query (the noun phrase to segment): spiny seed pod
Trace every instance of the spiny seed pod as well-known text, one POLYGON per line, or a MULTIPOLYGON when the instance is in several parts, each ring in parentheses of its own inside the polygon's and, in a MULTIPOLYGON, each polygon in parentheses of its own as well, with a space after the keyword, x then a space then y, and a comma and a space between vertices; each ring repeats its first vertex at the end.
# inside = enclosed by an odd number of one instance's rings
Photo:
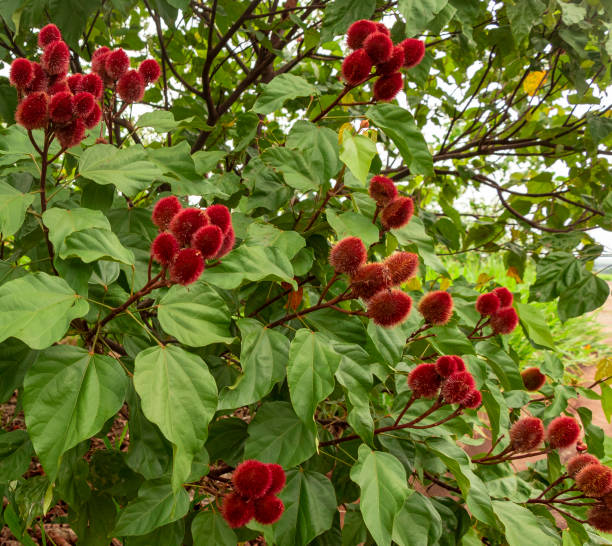
POLYGON ((370 180, 369 189, 369 195, 380 207, 387 205, 397 197, 398 193, 397 189, 394 183, 390 178, 380 175, 376 175, 370 180))
POLYGON ((66 92, 70 92, 70 89, 67 80, 62 77, 52 83, 47 89, 47 95, 52 96, 58 93, 66 92))
POLYGON ((41 60, 42 68, 50 75, 64 75, 68 72, 69 68, 70 52, 68 47, 64 41, 54 41, 47 45, 44 50, 41 60))
POLYGON ((383 23, 379 22, 375 22, 376 30, 377 32, 381 32, 389 36, 390 36, 390 31, 387 26, 383 23))
POLYGON ((376 24, 372 21, 363 19, 354 22, 349 28, 347 32, 347 43, 350 48, 356 50, 362 47, 365 40, 369 35, 375 33, 377 30, 376 24))
POLYGON ((398 93, 403 89, 403 77, 401 73, 395 71, 395 73, 379 77, 375 83, 373 89, 373 96, 376 101, 387 102, 393 100, 398 93))
POLYGON ((546 376, 540 372, 539 368, 535 367, 531 367, 526 369, 521 372, 521 376, 526 389, 526 390, 531 391, 537 391, 545 384, 546 380, 546 376))
POLYGON ((392 50, 391 56, 388 61, 376 65, 376 70, 377 74, 382 75, 389 75, 395 73, 401 69, 403 65, 404 61, 404 49, 399 45, 395 45, 392 50))
POLYGON ((95 51, 92 55, 91 61, 92 67, 92 71, 99 75, 103 80, 106 76, 106 71, 105 66, 106 56, 110 53, 110 49, 106 46, 102 46, 95 51))
POLYGON ((102 116, 102 112, 100 106, 96 103, 90 114, 83 118, 83 123, 87 129, 91 129, 95 127, 99 122, 102 116))
POLYGON ((113 80, 117 80, 129 70, 130 62, 128 56, 123 49, 119 48, 119 49, 111 51, 105 56, 104 65, 106 75, 113 80))
POLYGON ((181 204, 177 197, 172 195, 172 196, 165 197, 159 200, 154 207, 152 214, 152 222, 161 230, 167 230, 171 221, 182 208, 181 204))
POLYGON ((409 223, 414 211, 414 205, 412 199, 409 197, 399 197, 395 199, 384 208, 381 215, 381 222, 386 229, 398 229, 409 223))
POLYGON ((491 316, 490 325, 493 330, 496 334, 509 334, 515 329, 518 324, 519 320, 518 316, 514 308, 510 307, 506 307, 498 310, 495 314, 491 316))
POLYGON ((587 466, 580 470, 575 477, 576 486, 588 497, 600 497, 612 492, 612 469, 603 465, 598 462, 587 466))
POLYGON ((230 226, 229 230, 227 232, 224 236, 223 242, 218 254, 214 257, 217 259, 220 259, 229 253, 233 249, 235 242, 235 233, 233 227, 230 226))
POLYGON ((220 228, 215 225, 210 224, 202 227, 197 230, 192 237, 190 245, 200 251, 205 260, 215 257, 218 253, 222 245, 224 236, 220 228))
POLYGON ((9 80, 11 85, 19 89, 24 89, 31 83, 34 78, 34 70, 30 60, 23 58, 16 58, 11 64, 9 76, 9 80))
POLYGON ((417 254, 408 252, 395 252, 384 260, 384 265, 388 268, 391 278, 391 286, 397 286, 405 282, 416 275, 419 265, 419 259, 417 254))
POLYGON ((565 448, 571 446, 579 439, 580 433, 580 426, 574 418, 565 416, 561 416, 552 420, 547 429, 547 440, 550 446, 554 449, 565 448))
POLYGON ((372 67, 372 62, 364 49, 358 49, 345 58, 342 65, 342 74, 343 78, 349 85, 354 86, 358 85, 366 80, 370 74, 372 67))
POLYGON ((484 316, 488 316, 492 315, 498 311, 500 307, 500 301, 495 293, 485 293, 478 296, 475 306, 477 311, 484 316))
POLYGON ((76 94, 73 98, 73 106, 75 115, 81 118, 88 116, 94 108, 96 103, 94 95, 85 91, 76 94))
POLYGON ((135 70, 130 70, 123 74, 117 83, 117 93, 124 102, 131 103, 138 102, 143 98, 145 89, 145 83, 143 78, 139 72, 135 70))
POLYGON ((153 59, 148 59, 143 61, 140 65, 138 69, 146 84, 151 84, 156 82, 159 78, 161 74, 161 69, 157 61, 153 59))
POLYGON ((55 129, 55 135, 63 149, 67 149, 78 145, 83 139, 85 135, 85 127, 84 122, 78 118, 72 120, 67 124, 55 129))
POLYGON ((447 377, 443 383, 441 392, 444 399, 449 404, 457 403, 461 404, 475 387, 474 379, 470 373, 466 371, 461 372, 456 372, 447 377))
POLYGON ((376 325, 389 328, 397 325, 403 322, 409 315, 412 305, 412 300, 410 296, 400 290, 390 290, 392 291, 383 290, 372 297, 368 302, 367 313, 376 325))
POLYGON ((175 237, 170 232, 161 232, 154 240, 151 247, 151 254, 154 260, 162 265, 167 266, 171 264, 179 250, 179 244, 175 237))
POLYGON ((528 417, 517 420, 512 426, 509 433, 512 448, 518 452, 527 452, 539 446, 544 438, 544 429, 542 421, 538 418, 534 417, 528 417))
POLYGON ((82 90, 91 93, 98 100, 102 95, 104 87, 102 79, 95 73, 91 73, 83 76, 81 86, 82 84, 82 90))
POLYGON ((448 377, 457 371, 457 363, 453 355, 443 355, 438 358, 435 363, 436 371, 443 379, 448 377))
POLYGON ((426 363, 428 364, 420 364, 413 369, 408 375, 407 382, 415 397, 433 398, 437 395, 442 381, 437 372, 434 364, 426 363))
POLYGON ((500 302, 500 308, 505 308, 511 306, 513 302, 513 294, 505 287, 497 287, 492 291, 498 298, 500 302))
POLYGON ((351 278, 351 285, 353 296, 368 300, 377 293, 389 287, 391 281, 389 271, 385 265, 378 263, 363 264, 351 278))
POLYGON ((403 66, 406 68, 411 68, 418 65, 422 60, 425 54, 425 45, 423 41, 413 38, 409 38, 400 43, 400 45, 404 51, 404 62, 403 66))
POLYGON ((72 94, 69 92, 60 92, 52 96, 49 102, 49 117, 53 122, 63 124, 72 120, 73 114, 73 101, 72 94))
POLYGON ((286 482, 286 475, 282 465, 271 463, 267 465, 271 475, 271 483, 269 488, 267 492, 268 495, 275 495, 281 491, 284 487, 286 482))
POLYGON ((587 522, 600 531, 608 533, 612 532, 612 510, 603 505, 596 504, 590 508, 587 515, 587 522))
POLYGON ((253 459, 249 459, 239 464, 233 473, 232 480, 237 492, 244 497, 251 499, 255 499, 263 497, 268 491, 272 482, 272 476, 268 465, 253 459))
POLYGON ((16 121, 25 128, 29 130, 43 128, 47 125, 48 119, 48 99, 46 93, 38 92, 29 95, 19 103, 15 115, 16 121))
POLYGON ((24 91, 29 94, 38 92, 42 91, 46 89, 48 84, 48 77, 40 64, 36 62, 31 62, 34 74, 33 78, 24 91))
POLYGON ((255 514, 253 503, 249 502, 236 493, 229 493, 224 497, 221 511, 224 518, 230 527, 235 528, 244 526, 252 520, 255 514))
POLYGON ((71 93, 76 94, 84 90, 82 88, 84 76, 80 73, 75 73, 77 74, 70 75, 67 79, 68 86, 71 93))
POLYGON ((182 285, 189 285, 196 281, 200 276, 204 269, 204 261, 199 251, 192 248, 182 248, 176 255, 175 259, 170 268, 170 277, 171 281, 182 285))
POLYGON ((427 293, 421 299, 419 303, 418 309, 427 323, 437 326, 441 326, 447 324, 451 319, 453 312, 453 300, 451 296, 448 292, 439 290, 427 293))
POLYGON ((226 234, 231 226, 231 214, 229 210, 226 206, 219 204, 215 204, 217 205, 212 205, 206 208, 206 215, 208 216, 210 223, 219 227, 224 234, 226 234))
POLYGON ((388 34, 377 31, 366 38, 363 45, 364 50, 370 58, 373 64, 379 64, 387 61, 390 59, 393 47, 393 44, 388 34))
POLYGON ((609 510, 612 510, 612 493, 607 493, 609 494, 604 495, 601 500, 609 510))
POLYGON ((329 262, 336 273, 345 273, 351 275, 355 273, 366 261, 367 257, 367 250, 362 240, 357 237, 346 237, 334 245, 331 250, 329 256, 329 262))
POLYGON ((206 214, 201 209, 193 208, 187 208, 179 211, 172 219, 169 225, 170 230, 177 238, 181 246, 188 246, 194 233, 200 228, 208 224, 208 220, 206 214))
POLYGON ((477 409, 482 403, 482 395, 480 391, 475 389, 468 393, 468 395, 464 398, 460 404, 463 407, 469 409, 477 409))
POLYGON ((593 455, 586 453, 580 454, 574 456, 566 463, 567 473, 569 476, 574 477, 585 467, 594 464, 600 464, 598 458, 593 455))
POLYGON ((255 519, 260 523, 265 525, 274 523, 280 519, 284 511, 284 504, 279 498, 271 494, 269 494, 254 503, 255 515, 255 519))
POLYGON ((40 48, 44 48, 51 43, 57 41, 61 40, 61 33, 57 26, 53 24, 48 24, 39 31, 37 43, 40 48))
POLYGON ((464 361, 460 356, 454 355, 450 355, 451 358, 455 361, 456 367, 456 371, 464 371, 466 370, 466 366, 464 361))

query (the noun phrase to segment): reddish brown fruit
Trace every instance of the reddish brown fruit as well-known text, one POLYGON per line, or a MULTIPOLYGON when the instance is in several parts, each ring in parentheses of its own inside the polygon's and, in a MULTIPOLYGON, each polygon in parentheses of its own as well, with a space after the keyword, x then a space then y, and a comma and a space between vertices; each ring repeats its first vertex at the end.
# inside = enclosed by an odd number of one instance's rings
POLYGON ((395 73, 379 77, 374 85, 373 92, 374 99, 377 101, 386 102, 392 101, 403 88, 403 77, 401 73, 397 72, 395 73))
POLYGON ((461 404, 467 397, 475 387, 474 379, 470 373, 466 371, 461 372, 455 372, 443 381, 441 393, 447 403, 452 404, 457 403, 461 404))
POLYGON ((105 66, 106 57, 110 52, 110 48, 103 46, 94 51, 91 59, 92 71, 99 75, 103 79, 107 77, 105 66))
POLYGON ((229 229, 224 236, 223 242, 218 254, 214 257, 217 259, 220 259, 229 253, 233 248, 235 243, 235 233, 231 225, 229 229))
POLYGON ((391 277, 391 286, 397 286, 405 282, 416 275, 419 265, 419 259, 417 254, 406 252, 396 252, 385 259, 384 264, 388 269, 391 277))
POLYGON ((270 471, 271 475, 271 483, 269 488, 267 492, 268 495, 275 495, 281 491, 284 487, 286 482, 286 475, 284 470, 280 464, 271 463, 267 465, 270 471))
POLYGON ((546 380, 546 376, 540 372, 540 370, 536 367, 531 367, 526 369, 521 372, 521 376, 526 389, 526 390, 531 391, 537 391, 545 384, 546 380))
POLYGON ((108 52, 104 60, 104 66, 106 75, 113 80, 119 80, 129 69, 130 63, 129 58, 123 49, 119 48, 119 49, 108 52))
POLYGON ((39 48, 44 48, 51 43, 57 41, 61 40, 61 33, 57 26, 53 24, 48 24, 41 29, 38 35, 38 40, 37 40, 39 48))
POLYGON ((469 409, 477 409, 482 403, 482 395, 480 391, 475 389, 470 391, 460 404, 463 407, 469 409))
POLYGON ((73 104, 74 112, 76 116, 82 118, 86 117, 91 114, 96 104, 94 95, 86 91, 82 91, 73 97, 73 104))
POLYGON ((369 263, 361 266, 351 278, 351 286, 353 295, 366 300, 372 297, 377 293, 389 287, 391 280, 389 271, 383 264, 377 263, 369 263))
POLYGON ((409 223, 414 211, 414 205, 412 199, 409 197, 398 197, 386 206, 383 210, 381 216, 381 222, 386 229, 398 229, 409 223))
POLYGON ((41 60, 42 68, 50 75, 64 75, 68 72, 69 68, 70 52, 68 47, 64 41, 54 41, 47 45, 44 50, 41 60))
POLYGON ((24 89, 31 83, 34 78, 34 69, 31 62, 27 59, 23 58, 16 58, 11 64, 9 76, 10 84, 19 89, 24 89))
POLYGON ((505 287, 497 287, 491 292, 497 296, 500 302, 500 308, 504 308, 512 306, 513 301, 513 294, 505 287))
POLYGON ((233 474, 232 480, 237 492, 244 497, 250 499, 257 499, 266 495, 272 483, 272 475, 268 465, 253 459, 249 459, 239 464, 236 468, 233 474))
POLYGON ((355 273, 366 261, 367 257, 367 250, 363 242, 357 237, 347 237, 335 244, 330 251, 329 262, 333 269, 338 273, 345 273, 351 275, 355 273))
POLYGON ((448 377, 457 371, 457 363, 453 355, 445 355, 441 356, 436 360, 435 365, 437 373, 443 378, 447 378, 448 377))
POLYGON ((71 75, 66 80, 71 93, 76 94, 83 91, 82 85, 84 76, 80 72, 75 74, 71 75))
POLYGON ((170 269, 170 277, 171 281, 182 285, 189 285, 196 281, 200 276, 204 269, 204 261, 199 251, 191 248, 183 248, 177 253, 170 269))
POLYGON ((397 189, 393 181, 389 178, 385 176, 377 175, 370 180, 369 189, 369 195, 380 207, 387 205, 397 197, 398 193, 397 189))
POLYGON ((425 54, 425 45, 423 41, 417 39, 409 38, 400 43, 404 51, 404 62, 403 66, 406 68, 411 68, 418 65, 422 60, 425 54))
POLYGON ((229 210, 226 206, 219 204, 208 206, 205 212, 209 219, 210 223, 219 227, 224 235, 228 232, 231 226, 231 214, 229 210))
POLYGON ((27 94, 39 92, 45 90, 47 87, 49 79, 47 75, 40 64, 36 62, 31 63, 33 69, 34 75, 33 79, 28 85, 25 90, 27 94))
POLYGON ((532 417, 528 417, 517 420, 512 426, 509 433, 512 447, 516 452, 527 452, 539 446, 544 438, 544 429, 542 421, 538 418, 532 417))
POLYGON ((427 323, 437 326, 441 326, 447 324, 451 319, 453 312, 453 300, 450 294, 445 291, 434 291, 426 294, 421 299, 419 303, 418 309, 427 323))
POLYGON ((68 84, 67 80, 61 77, 55 81, 50 85, 48 86, 47 93, 50 97, 58 93, 65 92, 70 92, 70 88, 68 84))
POLYGON ((151 251, 154 260, 163 265, 167 266, 171 264, 179 249, 179 244, 175 237, 170 232, 161 232, 155 239, 152 244, 151 251))
POLYGON ((553 449, 566 448, 576 443, 580 435, 580 427, 577 421, 571 417, 561 416, 552 420, 547 429, 547 440, 549 444, 553 449))
POLYGON ((95 98, 99 99, 102 95, 104 87, 102 79, 95 73, 91 73, 83 76, 81 85, 82 89, 81 90, 91 93, 95 98))
POLYGON ((361 48, 366 38, 371 34, 378 31, 376 25, 373 21, 363 19, 354 22, 349 28, 347 32, 347 43, 350 48, 355 50, 361 48))
POLYGON ((345 58, 342 65, 342 74, 343 78, 349 85, 354 86, 358 85, 363 82, 369 77, 372 67, 372 62, 364 49, 358 49, 345 58))
POLYGON ((119 96, 124 102, 133 103, 142 100, 145 90, 145 83, 143 78, 139 72, 135 70, 130 70, 121 76, 117 83, 117 92, 119 96))
POLYGON ((255 515, 253 503, 246 500, 236 493, 229 493, 224 498, 221 512, 224 518, 231 528, 235 528, 243 526, 250 522, 255 515))
POLYGON ((601 497, 612 492, 612 469, 604 465, 597 463, 588 465, 580 470, 575 477, 576 486, 588 497, 601 497))
POLYGON ((259 523, 266 525, 267 524, 272 524, 279 520, 284 511, 284 504, 279 498, 271 494, 270 494, 254 502, 255 518, 259 523))
POLYGON ((55 129, 55 135, 63 149, 67 149, 78 145, 83 139, 85 135, 85 127, 84 122, 78 118, 72 120, 67 124, 55 129))
POLYGON ((201 209, 193 208, 187 208, 179 211, 172 219, 169 225, 170 230, 175 235, 181 246, 188 246, 194 233, 200 228, 208 224, 208 220, 206 214, 201 209))
POLYGON ((19 103, 15 115, 16 121, 25 128, 30 130, 34 129, 43 128, 48 124, 48 99, 46 93, 38 92, 29 95, 19 103))
POLYGON ((141 63, 138 69, 139 72, 143 78, 145 84, 149 84, 154 83, 158 80, 161 74, 161 69, 159 65, 156 60, 152 59, 147 59, 141 63))
POLYGON ((484 316, 488 316, 492 315, 498 311, 500 307, 500 301, 495 293, 485 293, 478 296, 475 306, 477 311, 484 316))
POLYGON ((415 397, 434 398, 438 393, 442 380, 437 372, 434 364, 421 364, 412 370, 408 376, 407 382, 415 397))
POLYGON ((588 523, 600 531, 607 533, 612 533, 612 511, 608 507, 596 504, 590 508, 587 517, 588 523))
POLYGON ((375 22, 376 30, 377 32, 381 32, 389 36, 390 36, 390 31, 387 26, 383 23, 381 22, 375 22))
POLYGON ((491 316, 490 325, 493 330, 496 334, 509 334, 515 329, 519 322, 519 318, 514 308, 510 307, 506 307, 498 310, 495 314, 491 316))
POLYGON ((466 366, 464 360, 459 356, 455 355, 451 355, 451 358, 455 361, 456 367, 456 371, 464 371, 466 370, 466 366))
POLYGON ((83 123, 87 129, 91 129, 96 126, 99 122, 102 116, 102 112, 100 106, 96 103, 90 114, 83 118, 83 123))
POLYGON ((170 196, 160 199, 156 204, 152 213, 152 222, 162 230, 168 229, 171 221, 178 212, 182 209, 182 205, 176 196, 170 196))
POLYGON ((367 313, 374 323, 383 327, 393 327, 403 322, 409 315, 412 305, 412 301, 411 297, 400 290, 390 290, 392 291, 383 290, 372 297, 368 302, 367 313))
POLYGON ((399 45, 395 45, 392 50, 391 56, 389 60, 385 62, 381 63, 376 66, 376 70, 377 74, 382 75, 389 75, 395 73, 401 69, 403 65, 404 61, 404 49, 399 45))
POLYGON ((49 117, 53 122, 63 124, 72 120, 73 114, 73 109, 72 94, 69 92, 60 92, 52 96, 49 102, 49 117))
POLYGON ((215 257, 218 253, 222 245, 224 236, 220 228, 215 225, 205 225, 197 230, 192 237, 190 245, 200 251, 205 260, 215 257))
POLYGON ((363 45, 364 50, 370 58, 373 64, 379 64, 388 61, 391 56, 393 48, 393 44, 388 34, 377 31, 366 38, 363 45))
POLYGON ((573 477, 585 467, 594 464, 601 464, 598 458, 590 454, 584 453, 585 454, 580 454, 573 457, 566 463, 567 473, 569 476, 573 477))

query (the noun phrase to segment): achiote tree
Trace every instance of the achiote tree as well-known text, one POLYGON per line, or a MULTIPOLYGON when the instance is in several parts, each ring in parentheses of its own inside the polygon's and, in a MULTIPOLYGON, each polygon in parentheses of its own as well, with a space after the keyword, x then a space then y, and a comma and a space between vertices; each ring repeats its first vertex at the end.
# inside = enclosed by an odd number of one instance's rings
POLYGON ((19 0, 1 6, 0 50, 8 78, 0 79, 0 399, 5 404, 0 439, 0 486, 4 499, 1 520, 21 544, 51 543, 54 523, 68 523, 81 544, 178 545, 435 544, 602 544, 600 533, 612 531, 612 478, 610 445, 586 408, 571 412, 567 402, 580 396, 601 399, 606 413, 612 408, 611 369, 603 363, 592 385, 571 382, 539 303, 555 301, 562 322, 599 308, 608 296, 608 285, 591 270, 602 249, 588 234, 595 227, 611 228, 612 187, 607 158, 612 124, 602 98, 610 78, 612 7, 606 2, 437 0, 378 2, 374 0, 253 1, 115 0, 98 2, 19 0), (485 269, 477 284, 448 270, 467 256, 501 255, 509 275, 521 286, 536 265, 529 291, 511 290, 485 269), (514 346, 522 337, 542 352, 540 361, 521 360, 514 346), (478 194, 490 195, 495 203, 483 208, 478 194))

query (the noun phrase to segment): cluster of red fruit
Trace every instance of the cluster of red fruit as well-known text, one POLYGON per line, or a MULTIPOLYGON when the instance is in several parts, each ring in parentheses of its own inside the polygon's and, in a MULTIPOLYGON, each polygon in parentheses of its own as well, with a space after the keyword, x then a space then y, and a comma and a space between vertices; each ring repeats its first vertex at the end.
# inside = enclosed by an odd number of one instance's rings
POLYGON ((580 427, 576 420, 570 417, 562 416, 552 420, 545 434, 544 424, 541 419, 534 417, 527 417, 520 419, 514 423, 510 430, 510 446, 513 451, 520 453, 527 452, 538 447, 545 438, 552 449, 563 449, 571 446, 578 441, 580 434, 580 427))
POLYGON ((462 358, 456 355, 445 355, 439 357, 435 363, 426 363, 417 365, 408 376, 407 382, 415 398, 433 398, 440 395, 443 402, 450 404, 457 404, 465 408, 476 409, 482 404, 482 396, 480 392, 475 386, 474 378, 466 368, 465 363, 462 358))
POLYGON ((494 333, 499 334, 508 334, 512 332, 518 324, 519 320, 516 310, 512 307, 513 299, 513 295, 506 287, 498 287, 491 292, 480 295, 476 301, 476 310, 480 313, 482 317, 486 316, 490 317, 486 324, 490 325, 494 333))
POLYGON ((400 196, 394 183, 390 178, 380 175, 376 175, 370 180, 369 189, 369 196, 376 202, 378 210, 381 210, 381 221, 383 226, 386 230, 391 229, 398 229, 408 224, 414 213, 414 205, 411 197, 400 196))
POLYGON ((526 389, 526 390, 531 391, 539 391, 546 381, 546 376, 536 367, 527 368, 521 372, 521 376, 526 389))
POLYGON ((199 278, 205 267, 204 260, 211 259, 220 259, 231 251, 235 242, 235 236, 229 209, 223 205, 212 205, 204 210, 197 208, 183 208, 179 200, 174 195, 159 200, 153 209, 152 220, 161 231, 152 243, 151 250, 152 258, 166 268, 170 267, 170 281, 184 285, 191 284, 199 278))
POLYGON ((370 78, 372 67, 376 68, 375 76, 379 76, 373 87, 373 98, 378 101, 391 101, 403 87, 403 75, 398 71, 402 68, 411 68, 419 64, 425 55, 425 44, 421 40, 409 38, 396 45, 391 41, 389 29, 382 23, 366 20, 358 20, 351 25, 347 32, 347 44, 354 51, 345 58, 342 67, 342 74, 345 81, 352 87, 359 85, 370 78))
POLYGON ((232 477, 232 481, 235 491, 226 495, 223 500, 222 511, 223 517, 232 528, 242 527, 254 518, 261 524, 272 524, 279 520, 284 510, 283 502, 276 496, 284 487, 286 480, 286 476, 282 467, 277 464, 265 464, 259 461, 250 459, 245 461, 237 466, 232 477))

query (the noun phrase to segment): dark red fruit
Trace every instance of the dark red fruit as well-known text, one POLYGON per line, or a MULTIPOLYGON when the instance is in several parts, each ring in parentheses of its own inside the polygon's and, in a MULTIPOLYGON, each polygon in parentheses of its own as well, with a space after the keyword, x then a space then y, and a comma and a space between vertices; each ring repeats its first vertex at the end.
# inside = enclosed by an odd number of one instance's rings
POLYGON ((270 494, 254 502, 255 518, 258 522, 265 525, 268 524, 272 524, 279 520, 284 511, 284 504, 279 498, 271 494, 270 494))
POLYGON ((526 389, 526 390, 531 391, 537 391, 545 384, 546 380, 546 376, 540 372, 539 368, 535 367, 531 367, 526 369, 521 372, 521 376, 526 389))
POLYGON ((366 38, 363 45, 364 50, 370 58, 373 64, 379 64, 388 61, 391 56, 393 48, 393 44, 388 34, 377 31, 366 38))
POLYGON ((215 257, 218 253, 222 245, 224 236, 220 228, 215 225, 210 224, 202 227, 197 230, 192 237, 190 245, 200 251, 205 260, 215 257))
POLYGON ((153 210, 152 217, 153 223, 158 226, 162 230, 167 230, 171 221, 178 212, 182 209, 182 205, 176 196, 169 196, 161 199, 157 202, 153 210))
POLYGON ((38 47, 44 48, 51 43, 57 41, 61 40, 61 33, 57 26, 53 24, 48 24, 42 28, 39 32, 38 37, 38 47))
POLYGON ((151 253, 154 260, 163 265, 167 266, 171 264, 179 250, 179 244, 175 237, 170 232, 162 232, 154 240, 151 247, 151 253))
POLYGON ((475 306, 477 311, 484 316, 489 316, 495 313, 499 310, 500 306, 500 301, 495 293, 485 293, 478 296, 475 306))
POLYGON ((366 38, 371 34, 377 32, 377 25, 372 21, 363 19, 354 22, 349 28, 347 32, 347 43, 350 48, 355 50, 361 48, 366 38))
POLYGON ((470 391, 460 404, 463 407, 469 409, 477 409, 482 403, 482 395, 480 391, 474 389, 470 391))
POLYGON ((82 89, 81 90, 91 93, 95 98, 99 99, 102 95, 104 87, 102 79, 95 73, 91 73, 83 76, 81 85, 82 89))
POLYGON ((435 363, 436 370, 439 375, 444 378, 448 377, 457 371, 457 364, 454 355, 443 355, 438 358, 435 363))
POLYGON ((67 73, 69 69, 70 52, 68 47, 65 42, 59 40, 50 43, 45 48, 41 60, 42 68, 50 75, 63 75, 67 73))
POLYGON ((49 102, 49 117, 54 122, 62 124, 66 123, 72 120, 73 114, 73 98, 71 93, 66 91, 60 92, 52 96, 49 102))
POLYGON ((99 122, 102 116, 102 112, 100 106, 96 103, 93 108, 89 115, 85 116, 83 119, 84 124, 87 129, 91 129, 96 126, 99 122))
POLYGON ((105 57, 104 62, 104 66, 106 75, 113 80, 117 80, 129 70, 130 62, 128 56, 123 49, 119 48, 119 49, 108 52, 105 57))
POLYGON ((388 61, 381 63, 376 66, 376 70, 377 74, 382 75, 389 75, 395 73, 401 69, 403 65, 404 61, 404 51, 401 45, 395 45, 392 50, 391 56, 388 61))
POLYGON ((22 100, 18 105, 15 115, 16 121, 25 128, 30 130, 34 129, 43 128, 48 124, 48 99, 46 93, 41 92, 37 92, 31 94, 22 100))
POLYGON ((129 70, 121 76, 117 84, 117 92, 119 96, 124 102, 131 103, 140 101, 143 98, 145 89, 145 83, 141 74, 135 70, 129 70))
POLYGON ((78 145, 83 139, 85 135, 85 126, 83 121, 79 118, 78 118, 71 121, 67 124, 55 129, 55 135, 63 149, 67 149, 78 145))
POLYGON ((499 309, 496 313, 491 316, 490 323, 491 327, 496 334, 509 334, 515 329, 519 322, 519 318, 514 308, 509 307, 499 309))
POLYGON ((451 319, 453 312, 453 301, 451 295, 445 291, 434 291, 426 294, 419 302, 418 309, 428 324, 439 326, 447 324, 451 319))
POLYGON ((547 429, 547 440, 550 446, 555 449, 564 448, 568 447, 576 443, 580 435, 580 427, 577 421, 571 417, 561 416, 552 420, 547 429))
POLYGON ((372 67, 372 62, 364 49, 358 49, 345 58, 342 65, 342 74, 343 78, 349 85, 354 86, 358 85, 363 82, 369 77, 372 67))
POLYGON ((353 295, 366 300, 372 297, 377 293, 389 287, 391 280, 390 273, 385 265, 378 263, 369 263, 361 266, 351 278, 351 286, 353 295))
POLYGON ((80 73, 75 74, 71 75, 67 78, 67 82, 69 89, 71 93, 76 94, 83 91, 82 87, 84 75, 80 73))
POLYGON ((527 417, 517 420, 512 426, 509 432, 512 448, 518 452, 527 452, 539 446, 544 438, 544 427, 541 419, 534 417, 527 417))
POLYGON ((441 391, 445 401, 450 404, 457 403, 461 404, 471 392, 475 386, 474 380, 471 374, 466 371, 461 372, 456 372, 447 377, 443 383, 441 391))
POLYGON ((94 95, 85 91, 76 94, 73 98, 73 104, 74 112, 76 116, 82 118, 86 117, 91 114, 96 104, 94 95))
POLYGON ((592 464, 588 465, 580 470, 575 477, 576 486, 588 497, 601 497, 612 492, 612 469, 599 463, 592 464))
POLYGON ((269 488, 267 494, 275 495, 281 491, 284 487, 286 482, 286 475, 284 470, 282 466, 274 463, 267 464, 271 474, 271 483, 269 488))
POLYGON ((567 473, 569 476, 573 477, 584 468, 589 465, 596 464, 600 464, 599 459, 593 455, 586 453, 582 454, 578 454, 573 457, 566 463, 567 473))
POLYGON ((414 211, 414 205, 412 199, 409 197, 399 197, 395 199, 384 208, 381 215, 381 222, 386 229, 398 229, 409 223, 414 211))
POLYGON ((103 79, 107 77, 105 65, 106 58, 110 50, 107 46, 103 46, 94 51, 91 59, 92 71, 98 75, 103 79))
POLYGON ((589 509, 587 517, 588 523, 600 531, 607 533, 612 533, 612 511, 608 507, 596 504, 589 509))
POLYGON ((404 62, 403 66, 406 68, 411 68, 419 64, 422 60, 425 54, 425 45, 423 41, 413 38, 409 38, 400 43, 400 45, 404 51, 404 62))
POLYGON ((492 291, 498 298, 500 302, 500 308, 503 308, 511 306, 513 302, 513 294, 505 287, 497 287, 492 291))
POLYGON ((218 260, 228 254, 233 248, 235 243, 235 233, 231 225, 227 232, 224 236, 223 242, 218 254, 214 257, 218 260))
POLYGON ((437 373, 435 365, 427 363, 428 364, 421 364, 414 368, 408 375, 407 382, 415 397, 420 397, 431 398, 437 395, 442 381, 441 377, 437 373))
POLYGON ((412 301, 411 297, 400 290, 390 290, 392 291, 383 290, 374 295, 368 302, 367 313, 374 323, 380 326, 387 327, 393 327, 403 322, 409 315, 412 305, 412 301))
POLYGON ((229 210, 226 206, 219 204, 215 204, 217 205, 212 205, 206 208, 206 215, 208 216, 210 223, 219 227, 223 233, 223 235, 227 233, 231 226, 231 214, 229 210))
POLYGON ((171 281, 182 285, 189 285, 196 281, 200 276, 204 269, 204 261, 199 251, 191 248, 183 248, 177 253, 175 259, 170 268, 170 277, 171 281))
POLYGON ((236 493, 229 493, 224 498, 221 512, 224 518, 231 528, 236 528, 246 525, 255 516, 254 506, 252 502, 249 502, 236 493))
POLYGON ((408 252, 396 252, 385 259, 384 264, 387 268, 391 277, 391 286, 398 286, 416 275, 419 265, 419 260, 418 255, 408 252))
POLYGON ((374 99, 377 101, 386 102, 392 101, 403 88, 403 77, 401 73, 395 71, 395 73, 379 77, 374 85, 373 92, 374 99))
POLYGON ((170 230, 175 235, 181 246, 188 246, 194 233, 200 228, 208 224, 208 220, 206 214, 201 209, 193 208, 187 208, 179 211, 172 219, 169 225, 170 230))
POLYGON ((32 64, 28 59, 22 58, 16 58, 11 64, 9 76, 10 84, 19 89, 24 89, 31 83, 34 78, 34 70, 32 64))
POLYGON ((367 250, 363 242, 357 237, 346 237, 334 245, 330 251, 329 262, 333 269, 338 273, 345 273, 351 275, 355 273, 366 261, 367 257, 367 250))
POLYGON ((147 59, 140 64, 138 70, 144 80, 145 84, 149 84, 154 83, 158 80, 161 74, 161 69, 157 61, 153 59, 147 59))
POLYGON ((398 193, 397 189, 393 181, 389 178, 385 176, 377 175, 370 180, 369 189, 369 195, 380 207, 387 205, 397 197, 398 193))
POLYGON ((257 499, 266 495, 272 483, 272 475, 268 465, 253 459, 249 459, 239 464, 236 468, 233 474, 232 480, 237 492, 244 497, 250 499, 257 499))

